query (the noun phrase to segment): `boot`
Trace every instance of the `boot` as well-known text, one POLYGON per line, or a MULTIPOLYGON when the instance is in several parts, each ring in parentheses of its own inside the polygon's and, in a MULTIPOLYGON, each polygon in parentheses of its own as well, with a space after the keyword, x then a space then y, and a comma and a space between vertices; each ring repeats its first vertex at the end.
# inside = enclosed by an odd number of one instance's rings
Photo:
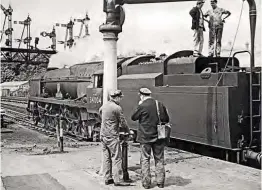
POLYGON ((144 186, 143 184, 144 189, 150 189, 150 186, 144 186))
POLYGON ((105 182, 105 186, 106 185, 114 184, 114 180, 112 179, 108 180, 106 180, 105 182))
POLYGON ((164 188, 164 184, 158 184, 156 185, 160 188, 164 188))
POLYGON ((130 183, 122 182, 118 182, 114 183, 114 186, 130 186, 130 183))

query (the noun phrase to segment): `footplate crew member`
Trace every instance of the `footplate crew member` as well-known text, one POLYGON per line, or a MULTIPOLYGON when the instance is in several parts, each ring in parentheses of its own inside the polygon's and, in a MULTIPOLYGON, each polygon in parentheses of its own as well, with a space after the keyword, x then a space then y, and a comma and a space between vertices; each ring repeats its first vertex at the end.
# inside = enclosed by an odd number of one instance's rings
MULTIPOLYGON (((133 121, 139 120, 139 126, 137 132, 137 140, 140 144, 141 152, 141 162, 142 180, 142 184, 145 189, 149 189, 151 185, 150 165, 150 161, 151 151, 152 149, 155 162, 156 179, 158 187, 163 188, 164 186, 165 179, 164 156, 164 152, 165 140, 159 140, 158 137, 157 126, 159 122, 158 117, 157 111, 156 102, 151 96, 151 91, 147 88, 141 88, 139 92, 140 96, 140 101, 138 106, 131 117, 133 121)), ((169 122, 169 117, 166 108, 160 101, 159 104, 160 118, 161 122, 165 123, 169 122)))
POLYGON ((217 5, 217 0, 211 0, 211 3, 212 9, 208 10, 204 17, 209 17, 209 56, 212 57, 214 56, 214 52, 215 52, 215 56, 220 57, 221 47, 221 42, 222 38, 223 30, 225 19, 231 15, 232 14, 228 11, 222 8, 219 8, 217 5), (225 18, 222 19, 222 15, 224 14, 226 15, 225 18), (216 44, 216 48, 215 46, 216 44))
POLYGON ((102 120, 102 124, 101 128, 100 137, 102 145, 103 155, 103 163, 105 183, 106 185, 113 184, 113 182, 115 186, 128 186, 131 184, 120 181, 120 177, 123 173, 122 168, 122 157, 120 144, 119 133, 121 127, 121 131, 125 131, 125 132, 129 133, 129 129, 126 121, 124 117, 122 109, 119 104, 121 99, 123 95, 119 89, 110 93, 110 100, 99 109, 99 113, 103 115, 102 120), (113 178, 111 177, 113 173, 113 178))
POLYGON ((202 55, 203 45, 204 41, 204 37, 203 32, 205 31, 204 24, 204 17, 201 9, 204 4, 204 0, 198 0, 197 3, 196 7, 194 7, 190 10, 189 14, 191 15, 192 19, 192 24, 191 28, 194 32, 194 50, 193 55, 197 57, 201 55, 202 55))

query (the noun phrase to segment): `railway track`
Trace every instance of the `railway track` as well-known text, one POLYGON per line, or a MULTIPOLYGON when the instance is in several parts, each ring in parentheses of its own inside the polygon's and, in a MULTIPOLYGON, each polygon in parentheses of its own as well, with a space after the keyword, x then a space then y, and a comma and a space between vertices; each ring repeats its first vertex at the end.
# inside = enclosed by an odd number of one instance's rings
MULTIPOLYGON (((24 126, 28 128, 39 132, 48 136, 56 138, 57 136, 55 127, 52 127, 48 129, 44 127, 44 124, 40 123, 36 126, 33 122, 28 119, 29 115, 27 114, 26 105, 25 106, 26 100, 19 99, 15 99, 7 98, 9 99, 5 99, 5 102, 1 102, 1 106, 6 109, 6 113, 5 118, 6 119, 24 126)), ((234 155, 231 159, 232 154, 230 157, 225 156, 225 150, 212 149, 212 148, 201 145, 193 144, 186 142, 181 142, 175 139, 171 139, 171 141, 169 145, 169 147, 198 154, 230 162, 236 163, 238 162, 234 159, 234 155)), ((68 140, 70 142, 79 142, 84 140, 87 141, 87 139, 86 139, 81 136, 69 133, 65 133, 64 135, 64 139, 68 140)), ((259 166, 253 163, 237 163, 239 164, 248 166, 254 168, 261 169, 261 166, 259 166)))
POLYGON ((13 97, 1 97, 1 102, 11 102, 20 103, 27 104, 28 100, 28 98, 26 97, 15 97, 11 96, 13 97))
MULTIPOLYGON (((46 129, 42 123, 40 123, 36 126, 29 118, 31 117, 27 114, 26 108, 18 105, 11 104, 1 102, 1 107, 2 107, 6 110, 6 114, 4 115, 4 119, 8 121, 13 121, 11 122, 17 123, 26 127, 33 130, 37 131, 50 137, 56 137, 57 136, 55 128, 52 128, 46 129)), ((64 135, 64 139, 70 142, 79 142, 85 140, 80 138, 79 136, 75 136, 68 134, 65 133, 64 135)))

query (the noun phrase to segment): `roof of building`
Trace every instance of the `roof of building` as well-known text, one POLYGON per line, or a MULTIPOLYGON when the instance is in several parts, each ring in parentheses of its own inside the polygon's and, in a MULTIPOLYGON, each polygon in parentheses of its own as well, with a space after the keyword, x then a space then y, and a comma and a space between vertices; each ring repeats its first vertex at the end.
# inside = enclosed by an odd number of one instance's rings
POLYGON ((10 82, 5 82, 0 84, 0 87, 14 87, 23 85, 29 82, 27 81, 12 81, 10 82))

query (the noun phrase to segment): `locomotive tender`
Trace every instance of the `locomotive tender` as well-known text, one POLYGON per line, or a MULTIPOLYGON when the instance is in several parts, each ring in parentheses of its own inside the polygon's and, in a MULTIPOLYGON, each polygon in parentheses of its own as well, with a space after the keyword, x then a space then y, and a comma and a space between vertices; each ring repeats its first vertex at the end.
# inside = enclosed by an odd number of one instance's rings
MULTIPOLYGON (((254 120, 254 125, 251 130, 249 126, 249 105, 250 101, 249 92, 250 85, 249 77, 250 73, 244 68, 239 67, 239 60, 234 57, 197 57, 192 57, 193 51, 185 50, 173 54, 164 59, 158 59, 153 55, 143 55, 119 59, 117 64, 118 76, 118 87, 125 94, 121 103, 130 128, 136 131, 138 124, 130 119, 130 114, 134 109, 139 100, 137 93, 140 87, 148 87, 152 92, 152 96, 162 102, 167 106, 171 120, 172 128, 171 137, 175 139, 216 147, 230 151, 240 151, 248 147, 253 147, 260 152, 261 137, 260 126, 260 96, 259 92, 260 86, 260 71, 253 73, 253 83, 257 84, 251 99, 253 103, 253 115, 257 116, 254 120)), ((30 93, 29 102, 37 104, 40 113, 40 117, 44 122, 46 127, 55 126, 57 124, 52 117, 48 118, 43 115, 53 115, 58 113, 64 117, 63 123, 63 127, 65 131, 73 133, 84 138, 90 138, 97 140, 100 128, 100 117, 97 109, 102 105, 103 69, 103 62, 90 62, 92 63, 77 64, 69 68, 58 69, 49 71, 43 75, 30 81, 30 93)))

